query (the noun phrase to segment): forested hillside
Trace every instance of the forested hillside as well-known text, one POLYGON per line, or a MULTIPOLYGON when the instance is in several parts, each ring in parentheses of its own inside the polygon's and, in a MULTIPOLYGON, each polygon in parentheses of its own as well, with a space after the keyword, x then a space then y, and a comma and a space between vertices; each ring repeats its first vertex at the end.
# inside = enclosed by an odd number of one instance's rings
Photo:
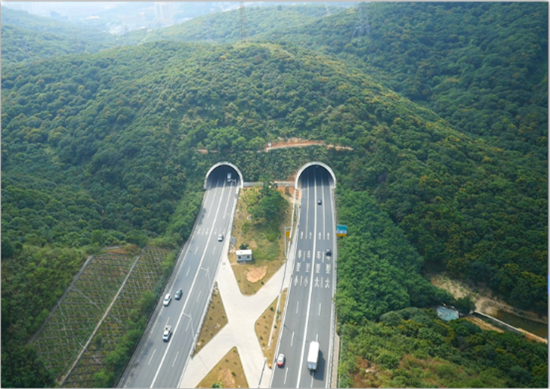
POLYGON ((79 25, 31 15, 24 11, 16 11, 2 6, 1 12, 2 64, 4 66, 17 63, 35 61, 40 59, 76 53, 92 53, 118 45, 116 36, 92 28, 79 25))
MULTIPOLYGON (((184 23, 158 30, 149 31, 145 37, 141 38, 141 43, 161 40, 192 41, 199 41, 221 43, 234 43, 240 41, 239 9, 227 12, 210 14, 194 18, 184 23)), ((252 7, 246 7, 246 27, 247 37, 252 37, 258 34, 278 30, 289 25, 296 26, 304 25, 315 21, 325 16, 330 12, 336 13, 341 12, 342 8, 333 6, 327 7, 320 5, 285 6, 279 5, 278 6, 252 7)), ((143 35, 143 31, 136 31, 128 34, 131 38, 143 35)))
POLYGON ((369 3, 297 28, 289 28, 260 35, 257 39, 262 40, 270 39, 287 41, 337 56, 368 73, 373 74, 393 90, 433 110, 456 128, 468 134, 481 137, 508 150, 515 150, 535 156, 545 165, 547 156, 548 3, 419 3, 369 3))
MULTIPOLYGON (((499 121, 504 117, 493 109, 467 105, 476 130, 452 121, 435 105, 436 93, 416 104, 400 86, 411 74, 379 70, 356 54, 327 55, 319 46, 328 35, 339 37, 351 12, 321 18, 310 25, 311 37, 298 44, 292 40, 233 44, 191 43, 159 41, 87 54, 70 55, 2 70, 2 386, 53 386, 30 347, 22 347, 39 325, 87 255, 106 245, 129 242, 142 246, 150 241, 175 246, 180 245, 194 219, 186 210, 185 202, 199 201, 197 191, 212 164, 224 159, 237 165, 250 182, 265 173, 286 180, 302 164, 315 159, 329 164, 337 173, 339 189, 338 213, 354 234, 343 243, 337 300, 340 322, 367 326, 386 312, 412 306, 424 307, 450 298, 418 275, 423 269, 447 269, 456 276, 487 284, 500 296, 519 308, 547 312, 547 179, 546 152, 540 143, 547 125, 546 94, 539 88, 541 99, 524 103, 510 96, 521 122, 522 109, 532 110, 540 122, 533 127, 537 136, 521 141, 513 130, 495 136, 475 119, 475 111, 499 121), (354 150, 338 151, 318 147, 260 152, 266 142, 280 138, 298 137, 349 146, 354 150), (389 283, 377 282, 371 266, 389 283), (199 154, 202 147, 218 153, 199 154)), ((371 4, 384 20, 402 20, 398 9, 419 6, 434 14, 446 5, 418 4, 371 4)), ((537 20, 538 2, 519 7, 521 17, 537 20)), ((359 38, 366 39, 387 26, 369 15, 370 33, 359 38)), ((489 14, 509 5, 478 3, 489 14)), ((531 77, 542 82, 547 75, 545 68, 531 77)), ((529 36, 530 26, 518 28, 516 34, 529 36)), ((526 84, 507 86, 521 95, 526 84)), ((432 18, 438 32, 446 19, 432 18)), ((534 29, 533 43, 547 36, 534 29)), ((452 92, 465 95, 472 88, 465 86, 452 92)), ((496 375, 504 383, 523 382, 496 375)), ((480 89, 481 97, 489 93, 490 85, 480 89)), ((534 378, 533 366, 522 365, 534 378)), ((502 60, 509 58, 505 53, 493 53, 502 60)), ((491 93, 502 91, 495 84, 491 93)), ((526 342, 517 335, 514 342, 526 342)))

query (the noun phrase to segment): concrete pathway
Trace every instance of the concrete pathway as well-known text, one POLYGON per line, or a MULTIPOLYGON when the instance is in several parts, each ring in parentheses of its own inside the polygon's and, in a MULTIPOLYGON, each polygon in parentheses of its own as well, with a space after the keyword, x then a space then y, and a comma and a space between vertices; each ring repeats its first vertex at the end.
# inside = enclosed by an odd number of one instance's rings
POLYGON ((255 322, 274 300, 278 297, 284 277, 285 287, 288 287, 293 266, 293 260, 292 255, 288 261, 288 265, 281 268, 271 278, 255 295, 245 296, 240 291, 229 260, 225 253, 216 280, 229 323, 204 346, 189 362, 178 387, 195 388, 201 381, 232 347, 237 347, 247 381, 249 386, 267 388, 271 380, 272 370, 264 365, 265 358, 255 331, 255 322))

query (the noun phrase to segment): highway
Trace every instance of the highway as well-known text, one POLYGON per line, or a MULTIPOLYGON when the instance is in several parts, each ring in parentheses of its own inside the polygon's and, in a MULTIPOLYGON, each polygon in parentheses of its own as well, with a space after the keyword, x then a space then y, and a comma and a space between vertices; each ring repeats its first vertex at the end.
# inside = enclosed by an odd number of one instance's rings
POLYGON ((223 250, 227 250, 230 230, 231 216, 236 206, 238 181, 227 182, 227 171, 233 171, 232 178, 238 178, 237 174, 230 167, 222 167, 213 171, 208 178, 203 206, 198 217, 188 244, 180 255, 171 278, 150 321, 146 331, 119 383, 120 387, 162 388, 177 387, 182 376, 203 314, 209 302, 210 293, 223 250), (165 325, 172 325, 172 336, 168 342, 163 341, 162 336, 165 325), (166 293, 170 293, 173 299, 166 308, 161 304, 166 293), (178 288, 183 290, 182 298, 178 301, 173 298, 178 288), (219 233, 224 235, 223 243, 218 241, 219 233))
POLYGON ((286 355, 285 367, 281 368, 275 364, 271 387, 296 387, 305 388, 330 386, 328 370, 331 366, 329 360, 332 343, 331 334, 333 307, 332 297, 335 289, 334 258, 325 254, 326 249, 330 248, 334 256, 334 237, 335 225, 331 186, 332 178, 323 167, 310 167, 303 172, 300 178, 301 202, 297 229, 295 234, 296 244, 296 252, 288 300, 278 352, 286 355), (318 341, 320 345, 318 368, 314 373, 307 370, 307 360, 310 341, 318 341), (322 203, 318 204, 320 198, 322 203))

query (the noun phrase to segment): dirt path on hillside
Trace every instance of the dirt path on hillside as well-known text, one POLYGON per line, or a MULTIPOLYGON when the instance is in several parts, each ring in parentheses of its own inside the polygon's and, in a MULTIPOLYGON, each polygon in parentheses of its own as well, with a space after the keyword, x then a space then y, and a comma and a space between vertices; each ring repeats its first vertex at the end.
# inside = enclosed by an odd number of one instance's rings
POLYGON ((540 316, 533 312, 520 310, 515 308, 493 296, 491 292, 488 288, 474 288, 460 281, 454 280, 443 274, 439 274, 431 277, 430 282, 434 285, 448 291, 456 298, 460 298, 469 295, 474 303, 476 310, 483 313, 491 316, 495 316, 498 310, 508 312, 529 320, 544 324, 548 324, 548 316, 540 316))

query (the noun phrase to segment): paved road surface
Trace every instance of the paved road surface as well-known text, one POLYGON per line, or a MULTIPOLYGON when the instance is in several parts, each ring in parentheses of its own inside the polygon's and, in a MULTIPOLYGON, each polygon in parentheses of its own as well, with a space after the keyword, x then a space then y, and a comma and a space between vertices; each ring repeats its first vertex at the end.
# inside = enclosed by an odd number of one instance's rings
POLYGON ((324 254, 329 247, 334 254, 334 235, 335 227, 331 187, 332 179, 325 169, 318 167, 312 167, 305 170, 300 178, 301 192, 301 203, 298 228, 296 234, 297 248, 288 303, 278 352, 286 355, 286 362, 283 368, 274 367, 272 387, 296 387, 305 388, 330 386, 328 370, 331 343, 331 319, 333 306, 332 301, 335 280, 333 263, 335 259, 324 254), (312 373, 307 370, 307 359, 310 341, 320 341, 320 351, 318 369, 312 373), (318 199, 323 203, 318 206, 318 199))
MULTIPOLYGON (((208 301, 216 272, 223 250, 227 250, 228 245, 231 216, 236 204, 238 181, 227 182, 225 169, 221 168, 214 171, 209 177, 202 210, 197 219, 193 234, 190 238, 190 243, 178 260, 174 272, 165 292, 172 294, 172 300, 169 306, 163 308, 161 300, 137 349, 119 384, 122 387, 140 387, 144 388, 155 387, 177 387, 184 370, 202 316, 208 301), (171 325, 173 333, 169 342, 164 342, 161 337, 166 324, 171 325), (182 299, 176 302, 174 295, 177 289, 183 289, 182 299), (225 235, 223 242, 218 242, 218 236, 221 232, 225 235)), ((238 177, 233 171, 233 178, 238 177)))

